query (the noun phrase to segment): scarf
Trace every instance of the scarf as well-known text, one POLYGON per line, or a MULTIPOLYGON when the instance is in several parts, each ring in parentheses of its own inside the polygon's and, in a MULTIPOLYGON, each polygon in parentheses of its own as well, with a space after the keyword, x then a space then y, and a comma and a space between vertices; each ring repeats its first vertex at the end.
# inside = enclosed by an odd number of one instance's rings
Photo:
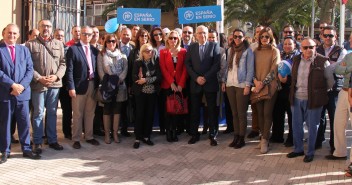
POLYGON ((246 49, 243 41, 242 43, 237 46, 235 44, 232 48, 231 46, 231 55, 229 63, 229 69, 232 70, 233 64, 233 59, 236 52, 236 56, 235 61, 237 68, 239 65, 240 59, 243 53, 246 49))

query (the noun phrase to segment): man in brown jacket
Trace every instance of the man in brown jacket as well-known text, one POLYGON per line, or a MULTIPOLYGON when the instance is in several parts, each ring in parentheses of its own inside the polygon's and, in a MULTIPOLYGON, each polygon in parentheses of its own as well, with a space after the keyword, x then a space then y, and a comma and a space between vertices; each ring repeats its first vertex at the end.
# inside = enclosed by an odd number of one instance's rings
POLYGON ((48 20, 41 20, 39 23, 39 29, 40 33, 37 38, 26 43, 26 45, 30 50, 33 62, 34 72, 33 81, 32 79, 31 86, 32 92, 31 97, 33 109, 32 122, 33 132, 34 152, 38 154, 42 152, 43 134, 43 123, 44 107, 46 110, 46 124, 45 131, 48 139, 49 147, 55 150, 61 150, 64 148, 57 142, 57 132, 56 128, 57 122, 57 107, 58 103, 59 89, 62 85, 62 80, 61 80, 65 73, 66 67, 64 56, 64 50, 62 42, 55 39, 51 36, 52 32, 52 23, 48 20))

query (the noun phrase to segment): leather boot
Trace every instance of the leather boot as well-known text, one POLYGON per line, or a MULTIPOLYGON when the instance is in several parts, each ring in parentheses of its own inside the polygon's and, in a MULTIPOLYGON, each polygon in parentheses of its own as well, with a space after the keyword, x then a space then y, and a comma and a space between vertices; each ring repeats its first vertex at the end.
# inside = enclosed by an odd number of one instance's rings
POLYGON ((234 147, 238 141, 239 137, 239 135, 234 135, 234 139, 233 140, 228 146, 230 147, 234 147))
POLYGON ((169 142, 173 142, 172 135, 171 131, 168 129, 166 131, 166 140, 169 142))
POLYGON ((239 136, 239 138, 237 142, 234 147, 236 149, 243 148, 241 147, 245 146, 244 136, 239 136))
POLYGON ((105 136, 104 140, 106 144, 111 144, 110 134, 111 120, 110 115, 103 115, 103 122, 104 126, 105 136))
POLYGON ((116 143, 120 143, 120 141, 118 137, 118 131, 119 125, 120 115, 118 114, 114 114, 113 130, 113 134, 114 142, 116 143))

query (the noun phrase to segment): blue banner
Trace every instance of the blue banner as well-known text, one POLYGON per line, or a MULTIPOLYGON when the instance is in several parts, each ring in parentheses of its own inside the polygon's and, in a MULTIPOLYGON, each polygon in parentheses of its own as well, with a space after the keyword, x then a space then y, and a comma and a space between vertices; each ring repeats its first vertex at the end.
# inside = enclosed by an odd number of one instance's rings
POLYGON ((159 9, 151 9, 133 8, 117 8, 117 22, 120 24, 135 24, 154 25, 160 25, 161 21, 161 10, 159 9))
POLYGON ((205 22, 212 22, 221 21, 222 19, 221 6, 201 6, 199 7, 192 7, 182 8, 178 8, 178 13, 179 23, 182 24, 196 23, 205 22))

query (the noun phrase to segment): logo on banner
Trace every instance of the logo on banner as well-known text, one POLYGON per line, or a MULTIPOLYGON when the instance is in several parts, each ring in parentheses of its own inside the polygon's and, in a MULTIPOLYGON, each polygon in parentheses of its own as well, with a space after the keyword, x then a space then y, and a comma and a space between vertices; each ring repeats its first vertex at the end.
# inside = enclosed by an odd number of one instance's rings
POLYGON ((222 20, 221 7, 219 6, 201 6, 197 7, 192 7, 182 8, 178 8, 179 19, 179 23, 182 24, 194 23, 207 22, 213 22, 220 21, 222 20))
POLYGON ((123 19, 126 21, 131 21, 133 17, 131 12, 125 12, 123 15, 123 19))
POLYGON ((188 10, 188 12, 187 10, 184 14, 184 18, 187 20, 191 20, 195 17, 194 16, 193 12, 188 10))

